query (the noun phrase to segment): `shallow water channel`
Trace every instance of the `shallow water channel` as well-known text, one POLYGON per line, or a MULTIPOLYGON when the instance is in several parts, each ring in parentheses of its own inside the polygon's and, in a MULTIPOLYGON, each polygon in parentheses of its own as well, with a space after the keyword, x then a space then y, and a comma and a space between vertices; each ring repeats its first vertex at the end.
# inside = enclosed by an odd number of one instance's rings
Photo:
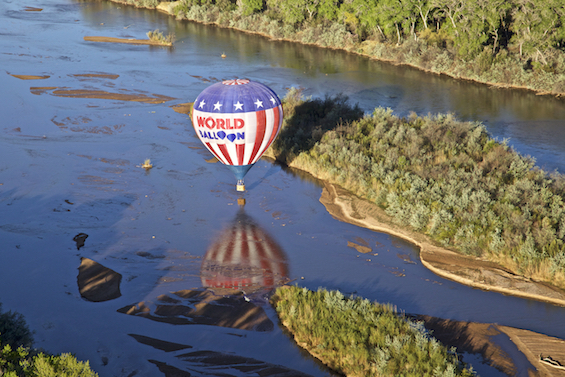
MULTIPOLYGON (((251 375, 263 367, 275 376, 298 374, 326 376, 331 374, 299 349, 278 327, 275 313, 265 302, 264 292, 250 295, 252 303, 261 308, 274 326, 258 331, 189 323, 177 312, 162 313, 164 300, 174 296, 180 305, 191 306, 191 300, 171 293, 213 285, 202 261, 224 241, 236 236, 242 222, 269 244, 280 269, 277 276, 311 289, 325 287, 395 305, 400 311, 465 321, 496 323, 565 338, 565 308, 467 287, 435 276, 420 263, 417 249, 402 240, 335 220, 320 203, 321 184, 306 174, 290 171, 263 159, 246 176, 247 192, 237 195, 232 174, 221 164, 212 162, 196 136, 187 115, 173 111, 172 106, 193 101, 202 89, 221 79, 250 78, 267 84, 282 97, 290 86, 302 87, 307 96, 344 93, 369 112, 376 106, 391 107, 398 115, 454 112, 461 119, 482 121, 494 136, 507 139, 520 152, 534 156, 541 167, 565 171, 565 109, 563 101, 522 91, 512 91, 461 82, 340 52, 280 42, 230 30, 179 21, 154 11, 140 10, 107 2, 64 0, 1 1, 0 5, 0 300, 3 309, 21 312, 35 333, 36 346, 54 353, 73 352, 80 360, 88 360, 100 376, 158 375, 173 367, 194 375, 251 375), (89 258, 122 275, 119 298, 96 302, 82 298, 76 281, 81 258, 89 258), (174 49, 84 41, 85 35, 143 39, 153 29, 177 34, 174 49), (151 315, 127 315, 122 308, 145 307, 151 315), (82 232, 88 236, 81 247, 72 239, 82 232), (352 244, 370 247, 370 254, 360 254, 352 244), (146 172, 140 165, 149 158, 154 167, 146 172), (255 372, 246 372, 241 363, 256 366, 255 372), (247 200, 243 208, 237 204, 240 198, 247 200)), ((469 358, 483 377, 500 373, 469 358)), ((254 272, 256 283, 270 279, 254 272)))

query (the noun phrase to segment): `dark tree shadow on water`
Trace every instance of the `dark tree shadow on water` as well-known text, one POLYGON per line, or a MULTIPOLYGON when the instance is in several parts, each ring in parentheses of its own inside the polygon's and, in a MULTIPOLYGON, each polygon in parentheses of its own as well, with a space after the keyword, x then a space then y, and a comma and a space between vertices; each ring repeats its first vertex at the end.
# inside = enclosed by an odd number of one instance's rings
POLYGON ((340 94, 323 98, 303 100, 301 90, 290 90, 284 100, 283 108, 285 112, 283 127, 272 146, 277 160, 288 165, 301 153, 309 150, 322 138, 325 133, 338 127, 358 120, 363 117, 363 110, 357 105, 351 105, 347 96, 340 94))

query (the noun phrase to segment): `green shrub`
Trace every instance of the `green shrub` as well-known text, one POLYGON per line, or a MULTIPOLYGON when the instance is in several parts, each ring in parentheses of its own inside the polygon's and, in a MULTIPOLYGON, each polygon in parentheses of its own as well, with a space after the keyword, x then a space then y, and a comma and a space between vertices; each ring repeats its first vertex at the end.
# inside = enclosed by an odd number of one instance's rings
POLYGON ((243 15, 250 15, 254 13, 262 11, 263 9, 264 3, 263 5, 263 0, 242 0, 243 11, 243 15))
POLYGON ((162 32, 159 31, 159 29, 155 29, 157 30, 147 32, 147 35, 150 40, 153 41, 157 42, 163 45, 170 46, 174 45, 173 44, 175 39, 175 35, 172 33, 170 33, 166 36, 164 36, 162 32))
POLYGON ((77 361, 75 357, 68 353, 64 353, 58 356, 52 356, 41 353, 33 358, 33 363, 31 376, 44 377, 95 377, 99 375, 91 370, 88 361, 85 362, 77 361))
POLYGON ((10 312, 0 313, 0 376, 11 377, 94 377, 98 376, 95 372, 91 370, 88 361, 84 362, 78 361, 73 355, 66 353, 56 356, 43 353, 39 353, 31 348, 33 341, 32 334, 28 327, 22 314, 10 312))

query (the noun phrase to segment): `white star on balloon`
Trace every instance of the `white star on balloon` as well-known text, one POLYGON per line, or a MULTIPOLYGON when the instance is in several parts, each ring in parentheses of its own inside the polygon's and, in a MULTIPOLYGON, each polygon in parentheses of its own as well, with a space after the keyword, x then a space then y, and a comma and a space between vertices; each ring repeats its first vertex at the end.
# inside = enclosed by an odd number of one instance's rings
POLYGON ((255 103, 254 103, 257 107, 258 108, 263 107, 263 102, 258 99, 257 99, 255 103))
POLYGON ((275 100, 271 95, 270 101, 274 104, 272 105, 274 105, 276 101, 275 100))
POLYGON ((243 104, 238 101, 235 105, 234 103, 235 109, 236 110, 243 110, 243 104))
POLYGON ((214 110, 218 110, 219 111, 222 105, 219 101, 218 102, 214 104, 214 110))
POLYGON ((204 108, 202 107, 206 104, 204 100, 202 100, 199 105, 199 108, 204 108))

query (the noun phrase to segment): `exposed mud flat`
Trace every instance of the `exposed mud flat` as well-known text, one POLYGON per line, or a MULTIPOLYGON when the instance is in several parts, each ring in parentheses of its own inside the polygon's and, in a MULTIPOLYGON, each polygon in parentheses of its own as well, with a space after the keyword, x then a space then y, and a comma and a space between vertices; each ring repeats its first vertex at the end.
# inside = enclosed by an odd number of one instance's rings
POLYGON ((179 325, 197 324, 219 326, 245 330, 264 331, 271 331, 274 325, 261 307, 249 302, 241 291, 235 292, 229 296, 215 294, 209 290, 185 290, 174 292, 170 295, 162 295, 158 297, 158 301, 155 305, 146 302, 142 302, 121 308, 118 312, 142 317, 156 321, 179 325))
POLYGON ((71 76, 79 78, 87 78, 85 79, 92 78, 110 79, 114 80, 120 77, 119 76, 118 74, 98 73, 86 73, 84 74, 73 74, 69 76, 71 76))
MULTIPOLYGON (((248 357, 244 357, 215 351, 202 350, 188 352, 175 356, 179 359, 192 371, 203 372, 203 375, 210 375, 204 369, 213 369, 218 376, 232 376, 234 371, 248 375, 256 375, 264 377, 285 377, 289 376, 302 377, 308 377, 310 375, 278 365, 276 365, 248 357)), ((130 335, 139 342, 167 352, 169 352, 190 348, 192 346, 166 342, 157 339, 131 334, 130 335)), ((157 366, 160 372, 166 377, 189 377, 194 375, 189 372, 164 362, 151 359, 149 362, 157 366)))
POLYGON ((30 90, 32 94, 39 95, 47 93, 58 97, 73 98, 84 98, 101 99, 123 101, 142 102, 152 104, 160 104, 174 99, 174 98, 162 95, 154 94, 150 95, 139 93, 118 93, 92 89, 71 89, 55 87, 31 87, 30 90))
POLYGON ((99 302, 112 300, 121 296, 120 285, 122 275, 88 258, 82 257, 77 280, 79 291, 82 297, 93 302, 99 302))
POLYGON ((448 320, 427 316, 415 316, 416 320, 422 321, 436 339, 449 346, 455 346, 459 352, 466 352, 476 354, 481 354, 487 363, 509 376, 515 376, 527 369, 529 376, 563 376, 565 372, 559 365, 565 365, 565 341, 560 339, 529 331, 496 324, 465 322, 448 320), (527 364, 516 359, 523 355, 528 360, 527 364), (541 360, 549 358, 555 362, 553 366, 541 360))
POLYGON ((193 102, 189 102, 191 103, 183 103, 171 106, 171 107, 174 111, 178 113, 185 114, 189 115, 192 110, 193 106, 193 102))
POLYGON ((36 80, 47 79, 51 77, 48 75, 29 75, 13 74, 9 74, 12 76, 19 79, 24 80, 36 80))

